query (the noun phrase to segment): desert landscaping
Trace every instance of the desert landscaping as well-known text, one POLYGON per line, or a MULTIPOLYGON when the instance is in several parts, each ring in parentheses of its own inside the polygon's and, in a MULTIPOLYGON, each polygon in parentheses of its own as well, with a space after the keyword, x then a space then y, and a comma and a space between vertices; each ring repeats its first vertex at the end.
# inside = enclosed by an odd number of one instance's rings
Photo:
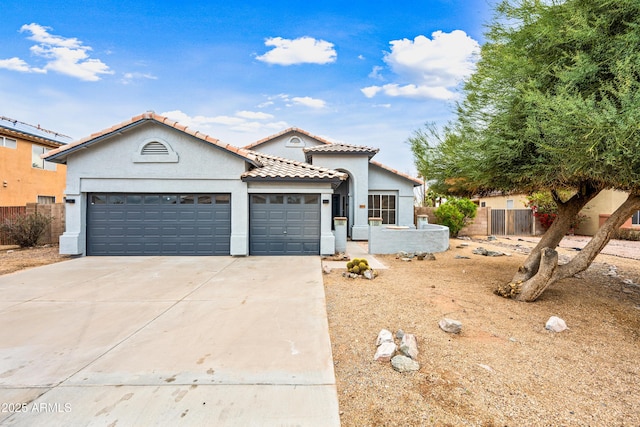
MULTIPOLYGON (((536 303, 521 303, 493 295, 494 286, 509 281, 535 240, 503 237, 493 241, 481 237, 468 240, 451 239, 448 252, 435 254, 435 260, 402 259, 394 255, 375 256, 389 269, 380 269, 373 280, 344 277, 345 269, 335 268, 324 277, 328 316, 342 426, 584 426, 640 426, 637 398, 640 393, 640 368, 638 364, 640 332, 640 252, 635 245, 620 256, 601 254, 588 270, 549 289, 536 303), (415 335, 419 352, 416 359, 420 366, 419 371, 399 373, 387 362, 374 361, 376 338, 381 329, 415 335), (437 323, 444 317, 462 322, 460 334, 445 333, 437 323), (566 321, 568 329, 558 334, 545 329, 545 323, 553 315, 566 321), (478 247, 507 254, 495 258, 472 253, 478 247)), ((58 254, 56 245, 22 250, 3 248, 0 252, 0 274, 68 259, 58 254)), ((575 254, 576 248, 559 249, 561 260, 575 254)))
MULTIPOLYGON (((489 242, 484 237, 468 241, 451 240, 451 250, 437 255, 434 261, 403 260, 392 255, 375 257, 387 266, 374 280, 346 278, 337 268, 324 276, 328 315, 342 422, 342 426, 640 426, 637 398, 640 393, 640 369, 638 362, 640 333, 640 260, 600 254, 589 269, 577 277, 565 280, 550 289, 536 303, 521 303, 493 295, 496 284, 508 282, 534 242, 512 237, 489 242), (381 329, 415 334, 418 344, 420 369, 416 372, 396 373, 389 362, 374 361, 376 338, 381 329), (448 334, 439 328, 438 321, 445 317, 461 321, 463 330, 458 334, 448 334), (563 318, 569 329, 559 333, 546 330, 545 324, 551 315, 563 318), (490 257, 472 254, 477 247, 504 252, 511 256, 490 257)), ((560 249, 561 259, 575 254, 576 248, 560 249)))

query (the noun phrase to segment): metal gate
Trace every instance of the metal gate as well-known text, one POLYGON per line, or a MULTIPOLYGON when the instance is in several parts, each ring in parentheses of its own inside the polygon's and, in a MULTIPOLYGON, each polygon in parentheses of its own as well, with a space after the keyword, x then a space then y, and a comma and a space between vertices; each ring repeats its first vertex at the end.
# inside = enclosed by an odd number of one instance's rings
POLYGON ((533 213, 531 209, 491 209, 491 234, 498 235, 530 235, 535 234, 533 213))

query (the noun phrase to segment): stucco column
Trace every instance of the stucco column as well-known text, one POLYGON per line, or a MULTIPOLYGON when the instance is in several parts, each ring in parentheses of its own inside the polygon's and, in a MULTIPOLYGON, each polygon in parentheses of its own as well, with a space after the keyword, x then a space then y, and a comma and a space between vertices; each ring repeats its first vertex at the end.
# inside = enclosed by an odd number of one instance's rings
POLYGON ((425 228, 426 225, 428 225, 428 215, 418 215, 417 218, 417 227, 418 229, 422 229, 425 228))
POLYGON ((335 243, 335 237, 331 229, 332 206, 331 203, 333 190, 328 191, 324 189, 321 195, 321 224, 320 247, 320 255, 332 255, 336 252, 335 243))
POLYGON ((59 250, 60 254, 69 255, 86 255, 86 238, 84 225, 86 220, 86 206, 87 204, 86 193, 66 194, 65 201, 65 225, 66 229, 59 239, 59 250))
POLYGON ((342 253, 346 252, 347 236, 347 217, 334 217, 335 253, 342 253))

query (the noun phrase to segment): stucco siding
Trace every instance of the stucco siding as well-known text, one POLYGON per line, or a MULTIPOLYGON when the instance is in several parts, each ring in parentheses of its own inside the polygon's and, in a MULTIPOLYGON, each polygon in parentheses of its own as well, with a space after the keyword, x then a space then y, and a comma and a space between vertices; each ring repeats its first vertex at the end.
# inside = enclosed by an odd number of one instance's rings
POLYGON ((87 194, 95 192, 156 193, 231 193, 232 214, 231 229, 231 255, 248 255, 248 208, 247 185, 238 178, 246 169, 246 161, 233 154, 183 133, 157 124, 145 124, 71 154, 68 158, 67 197, 76 201, 67 205, 67 230, 60 240, 62 254, 85 254, 87 194), (171 150, 177 154, 177 162, 140 162, 137 157, 144 141, 157 140, 170 146, 171 150))
POLYGON ((0 206, 24 206, 28 203, 36 203, 39 196, 53 196, 58 203, 63 201, 64 194, 66 165, 49 164, 56 170, 41 169, 32 167, 32 145, 48 148, 41 144, 38 144, 12 136, 6 136, 17 141, 16 148, 0 147, 0 170, 2 174, 0 178, 0 206))
POLYGON ((368 193, 396 193, 398 198, 397 205, 397 225, 402 226, 414 226, 414 200, 413 183, 401 177, 375 165, 370 165, 369 174, 368 193))
POLYGON ((251 149, 259 152, 301 162, 305 162, 305 155, 303 149, 324 144, 313 139, 305 135, 295 134, 288 133, 290 134, 283 135, 261 144, 251 149), (289 142, 292 138, 298 138, 301 142, 301 144, 293 144, 289 142))

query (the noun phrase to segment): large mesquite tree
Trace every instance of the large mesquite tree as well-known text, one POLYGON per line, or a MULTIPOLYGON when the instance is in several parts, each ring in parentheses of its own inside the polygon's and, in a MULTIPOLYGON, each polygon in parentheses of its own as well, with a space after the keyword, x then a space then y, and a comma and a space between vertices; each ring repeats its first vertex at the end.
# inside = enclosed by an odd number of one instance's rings
POLYGON ((549 285, 586 269, 616 231, 640 206, 640 2, 636 0, 573 0, 557 1, 521 0, 516 3, 508 0, 497 5, 496 15, 488 30, 476 71, 465 85, 463 100, 457 105, 457 118, 439 132, 432 125, 415 132, 410 139, 418 170, 439 191, 459 195, 480 194, 493 191, 522 192, 550 191, 558 207, 558 217, 516 273, 511 283, 501 285, 496 293, 524 301, 535 301, 549 285), (559 265, 555 249, 582 208, 603 189, 615 189, 628 192, 628 198, 610 217, 584 249, 567 264, 559 265), (562 197, 570 189, 572 196, 562 197))

